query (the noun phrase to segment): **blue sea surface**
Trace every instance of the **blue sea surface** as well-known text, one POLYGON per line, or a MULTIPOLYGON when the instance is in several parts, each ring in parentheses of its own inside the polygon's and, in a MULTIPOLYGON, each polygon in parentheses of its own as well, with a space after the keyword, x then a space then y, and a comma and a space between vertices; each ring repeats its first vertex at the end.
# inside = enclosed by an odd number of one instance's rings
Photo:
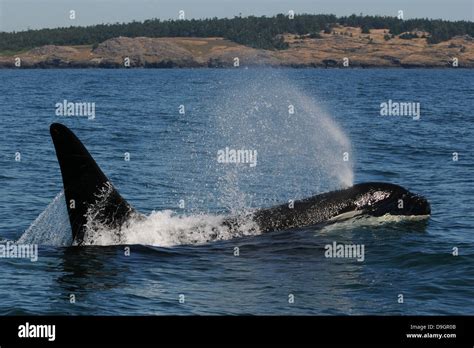
POLYGON ((358 70, 278 69, 80 70, 0 70, 0 238, 4 242, 18 240, 27 229, 29 237, 40 241, 38 260, 0 258, 0 315, 38 314, 97 315, 239 314, 282 315, 423 315, 474 314, 474 217, 473 204, 474 138, 473 133, 474 71, 459 69, 362 69, 358 70), (193 223, 211 221, 214 215, 285 202, 355 183, 371 181, 394 182, 429 199, 433 215, 427 220, 347 222, 323 228, 312 227, 274 233, 204 242, 193 236, 193 223), (138 210, 151 216, 149 224, 135 234, 128 257, 124 245, 68 247, 67 217, 62 196, 62 179, 48 129, 52 122, 64 123, 77 134, 119 191, 138 210), (258 149, 258 161, 256 167, 217 163, 216 152, 226 147, 258 149), (334 242, 364 245, 365 260, 325 258, 325 246, 334 242), (388 101, 420 103, 420 120, 407 116, 380 116, 380 104, 388 101), (65 101, 95 103, 95 118, 56 115, 56 104, 65 101), (350 159, 341 164, 342 152, 350 159), (288 105, 293 105, 295 114, 289 113, 288 105), (21 154, 21 161, 15 161, 15 153, 21 154), (130 161, 124 161, 125 152, 130 154, 130 161))

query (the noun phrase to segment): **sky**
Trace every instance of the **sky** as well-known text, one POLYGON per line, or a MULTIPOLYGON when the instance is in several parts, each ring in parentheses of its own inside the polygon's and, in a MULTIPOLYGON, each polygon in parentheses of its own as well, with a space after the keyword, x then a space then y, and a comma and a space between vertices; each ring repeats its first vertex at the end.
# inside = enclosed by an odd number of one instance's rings
POLYGON ((81 26, 105 23, 140 21, 153 18, 168 19, 178 19, 179 10, 183 10, 186 18, 232 17, 238 15, 273 15, 279 13, 287 13, 290 9, 297 13, 320 13, 342 15, 358 14, 383 15, 397 16, 399 10, 403 11, 404 19, 415 18, 439 18, 449 20, 474 20, 474 0, 0 0, 0 31, 20 31, 30 29, 51 28, 69 26, 81 26), (75 19, 70 19, 70 10, 75 11, 75 19))

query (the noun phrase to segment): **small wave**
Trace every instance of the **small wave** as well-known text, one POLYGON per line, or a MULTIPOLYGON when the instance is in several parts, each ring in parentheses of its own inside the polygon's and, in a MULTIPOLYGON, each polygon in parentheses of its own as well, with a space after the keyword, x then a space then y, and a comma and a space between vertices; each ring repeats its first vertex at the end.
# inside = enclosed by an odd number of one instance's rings
POLYGON ((206 214, 202 214, 186 216, 176 214, 169 210, 157 212, 153 211, 148 217, 130 210, 127 221, 114 223, 105 217, 104 213, 114 191, 113 186, 108 182, 96 196, 96 201, 87 209, 85 229, 82 245, 107 245, 138 244, 165 247, 190 244, 194 245, 207 243, 213 241, 227 240, 237 237, 256 234, 259 229, 250 216, 242 215, 235 219, 235 223, 225 222, 229 217, 206 214))
POLYGON ((257 235, 260 233, 255 223, 250 219, 240 222, 237 227, 232 227, 224 223, 226 218, 223 216, 206 214, 190 215, 179 215, 170 210, 154 212, 143 218, 132 219, 127 225, 122 227, 119 234, 107 227, 101 227, 96 225, 93 230, 86 231, 85 245, 92 245, 136 244, 166 247, 170 247, 180 245, 197 245, 204 244, 209 242, 227 240, 239 237, 257 235), (120 241, 114 236, 121 235, 120 241))

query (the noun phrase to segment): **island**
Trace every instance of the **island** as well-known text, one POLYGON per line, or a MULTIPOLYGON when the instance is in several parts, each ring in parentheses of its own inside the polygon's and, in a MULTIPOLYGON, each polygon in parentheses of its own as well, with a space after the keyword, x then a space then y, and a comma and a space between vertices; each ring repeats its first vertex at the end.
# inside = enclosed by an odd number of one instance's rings
POLYGON ((402 21, 392 17, 362 16, 337 17, 330 15, 300 15, 291 20, 282 14, 274 17, 249 17, 245 18, 175 21, 154 20, 121 24, 35 30, 13 33, 0 33, 0 68, 232 68, 262 66, 268 67, 327 68, 474 68, 474 54, 473 23, 464 21, 452 22, 437 20, 418 20, 402 21))

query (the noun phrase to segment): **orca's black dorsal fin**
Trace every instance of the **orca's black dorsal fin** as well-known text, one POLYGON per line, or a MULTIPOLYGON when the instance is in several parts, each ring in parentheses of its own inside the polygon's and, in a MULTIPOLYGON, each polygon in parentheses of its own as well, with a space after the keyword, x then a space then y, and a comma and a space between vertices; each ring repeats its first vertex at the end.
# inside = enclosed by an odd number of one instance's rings
POLYGON ((55 123, 50 126, 50 132, 55 148, 62 175, 67 208, 72 231, 73 243, 79 245, 83 244, 86 231, 91 225, 112 228, 116 233, 120 233, 120 229, 124 222, 130 218, 135 211, 119 194, 99 167, 86 148, 70 129, 60 123, 55 123))

